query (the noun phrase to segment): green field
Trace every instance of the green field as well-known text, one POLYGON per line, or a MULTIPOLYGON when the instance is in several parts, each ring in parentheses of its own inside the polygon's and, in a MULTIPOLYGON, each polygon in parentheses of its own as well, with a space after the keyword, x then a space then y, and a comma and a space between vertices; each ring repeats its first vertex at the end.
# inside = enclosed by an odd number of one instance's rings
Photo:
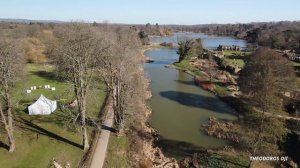
MULTIPOLYGON (((70 163, 72 167, 76 167, 84 153, 81 146, 81 134, 80 129, 67 124, 70 113, 66 110, 61 110, 58 108, 53 114, 46 116, 29 116, 27 113, 27 106, 34 102, 41 94, 52 100, 57 100, 61 104, 65 104, 74 100, 74 96, 72 87, 69 83, 57 80, 53 66, 45 65, 28 64, 25 70, 27 73, 26 78, 18 83, 13 91, 13 101, 16 108, 14 112, 15 120, 16 152, 9 154, 7 150, 3 148, 0 148, 0 167, 11 168, 40 168, 49 167, 53 158, 63 164, 70 163), (48 85, 56 87, 56 91, 47 90, 42 88, 37 89, 30 94, 26 94, 25 91, 31 86, 43 86, 48 85)), ((92 94, 88 95, 88 106, 87 111, 89 115, 93 117, 98 116, 100 109, 105 98, 105 90, 103 85, 92 88, 92 94)), ((5 133, 1 129, 0 139, 5 141, 5 133)), ((89 132, 91 132, 93 128, 89 126, 89 132)))
POLYGON ((185 70, 190 71, 193 75, 198 76, 202 76, 203 74, 203 72, 198 69, 194 67, 189 64, 189 60, 183 60, 180 62, 174 63, 175 66, 179 69, 185 71, 185 70))
POLYGON ((230 59, 230 60, 233 65, 237 65, 238 67, 243 68, 245 65, 245 61, 242 59, 230 59))
POLYGON ((293 65, 296 66, 300 67, 300 63, 298 62, 294 62, 293 60, 293 65))
POLYGON ((238 55, 243 56, 247 56, 251 54, 251 52, 241 51, 223 51, 224 55, 225 56, 238 55))
POLYGON ((245 65, 245 58, 251 54, 251 52, 237 51, 223 51, 225 57, 229 59, 232 65, 236 65, 240 68, 243 68, 245 65))
POLYGON ((127 150, 130 150, 129 141, 129 140, 127 136, 121 136, 119 137, 115 135, 111 135, 110 138, 107 154, 105 161, 104 168, 129 168, 130 166, 128 152, 127 150))

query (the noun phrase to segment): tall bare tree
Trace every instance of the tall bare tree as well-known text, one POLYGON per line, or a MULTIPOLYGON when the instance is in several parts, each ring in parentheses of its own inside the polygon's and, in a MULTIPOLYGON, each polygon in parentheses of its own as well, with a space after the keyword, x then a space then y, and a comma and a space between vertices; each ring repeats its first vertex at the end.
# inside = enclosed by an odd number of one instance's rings
POLYGON ((15 82, 21 78, 24 66, 23 54, 18 50, 18 46, 15 40, 1 39, 0 42, 0 94, 1 98, 0 103, 0 111, 1 119, 8 137, 9 143, 9 152, 14 152, 16 148, 15 145, 15 141, 13 123, 13 107, 11 94, 12 88, 15 82))
POLYGON ((74 24, 67 25, 64 30, 64 33, 62 33, 62 39, 61 46, 58 51, 59 51, 55 60, 59 73, 74 85, 74 92, 76 96, 78 104, 78 112, 80 115, 80 120, 82 131, 82 135, 84 151, 87 151, 89 147, 88 134, 87 136, 86 115, 87 117, 86 104, 87 94, 92 81, 94 77, 98 66, 100 65, 98 61, 105 49, 105 45, 103 45, 102 41, 92 28, 92 26, 82 23, 72 23, 74 24))
POLYGON ((124 119, 127 109, 129 100, 128 96, 134 92, 132 81, 134 81, 134 77, 137 72, 142 64, 141 45, 140 41, 136 32, 129 28, 116 28, 114 31, 106 32, 108 41, 106 42, 110 44, 110 47, 105 57, 102 57, 103 69, 101 69, 101 74, 109 89, 113 96, 114 102, 114 116, 116 128, 119 134, 122 134, 124 126, 124 119))

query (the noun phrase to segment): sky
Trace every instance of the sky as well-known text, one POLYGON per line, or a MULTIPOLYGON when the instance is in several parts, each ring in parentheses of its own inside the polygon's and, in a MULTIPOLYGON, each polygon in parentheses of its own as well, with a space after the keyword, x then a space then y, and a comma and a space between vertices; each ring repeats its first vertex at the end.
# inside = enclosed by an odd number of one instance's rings
POLYGON ((141 24, 149 23, 170 24, 183 24, 188 25, 218 23, 242 23, 286 20, 293 21, 300 21, 300 0, 146 0, 60 0, 0 0, 0 18, 9 18, 41 20, 77 21, 82 21, 91 22, 95 21, 99 23, 105 21, 112 23, 141 24))

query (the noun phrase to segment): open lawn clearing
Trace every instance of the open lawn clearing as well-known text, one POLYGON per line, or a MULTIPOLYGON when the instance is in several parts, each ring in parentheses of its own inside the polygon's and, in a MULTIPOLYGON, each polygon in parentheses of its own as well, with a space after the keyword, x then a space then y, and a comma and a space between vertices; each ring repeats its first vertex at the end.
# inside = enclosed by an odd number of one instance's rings
MULTIPOLYGON (((56 100, 60 103, 66 104, 74 100, 74 96, 72 86, 65 82, 57 80, 55 73, 53 71, 55 67, 48 65, 27 64, 27 74, 25 79, 17 84, 13 93, 13 101, 16 106, 15 113, 15 133, 17 146, 15 153, 9 154, 6 149, 0 147, 0 163, 1 167, 9 168, 14 167, 29 167, 34 168, 49 167, 50 164, 53 158, 63 164, 70 163, 72 167, 76 167, 82 156, 83 152, 81 145, 81 131, 72 127, 68 127, 66 122, 69 115, 68 111, 58 108, 55 112, 47 116, 29 116, 27 113, 27 106, 34 102, 41 94, 50 99, 56 100), (24 92, 31 86, 37 86, 39 89, 33 91, 29 95, 24 92), (55 87, 55 91, 48 90, 44 89, 44 85, 49 85, 55 87), (39 88, 39 86, 43 86, 43 88, 39 88)), ((87 111, 90 116, 94 117, 98 116, 100 109, 105 98, 105 91, 103 85, 99 87, 93 87, 92 94, 88 95, 88 106, 87 111)), ((5 139, 4 138, 3 130, 1 130, 1 140, 5 139)), ((89 131, 90 133, 94 127, 89 127, 89 131)))

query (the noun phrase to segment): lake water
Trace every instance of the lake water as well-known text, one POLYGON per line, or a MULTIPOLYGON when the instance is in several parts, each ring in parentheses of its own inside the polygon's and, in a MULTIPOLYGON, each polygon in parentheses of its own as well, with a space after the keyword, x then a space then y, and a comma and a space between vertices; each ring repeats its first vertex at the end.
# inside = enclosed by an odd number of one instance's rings
MULTIPOLYGON (((222 147, 227 144, 227 142, 207 135, 202 131, 202 125, 208 122, 209 117, 215 117, 220 119, 233 120, 238 118, 233 114, 234 110, 214 95, 202 89, 194 84, 193 77, 183 72, 173 69, 164 68, 164 67, 177 61, 179 56, 176 53, 176 49, 166 48, 160 49, 147 50, 144 54, 155 61, 152 63, 144 64, 146 76, 151 79, 150 89, 153 95, 149 102, 149 104, 153 112, 150 120, 150 124, 162 137, 158 144, 168 156, 179 157, 185 156, 203 148, 217 148, 222 147)), ((218 40, 226 45, 246 44, 245 42, 228 37, 219 37, 200 34, 192 34, 194 38, 205 37, 203 40, 205 48, 208 46, 215 47, 219 45, 218 40)), ((176 40, 178 36, 183 36, 183 34, 177 34, 173 37, 154 38, 150 40, 153 42, 171 42, 171 40, 176 40)))
POLYGON ((167 42, 168 43, 178 43, 176 42, 185 38, 195 38, 193 39, 201 38, 202 42, 204 47, 210 49, 215 49, 220 45, 237 45, 241 47, 243 49, 247 47, 247 44, 245 40, 238 39, 230 37, 223 36, 205 35, 207 34, 197 33, 177 33, 173 36, 163 37, 156 37, 150 38, 150 42, 157 43, 167 42))

